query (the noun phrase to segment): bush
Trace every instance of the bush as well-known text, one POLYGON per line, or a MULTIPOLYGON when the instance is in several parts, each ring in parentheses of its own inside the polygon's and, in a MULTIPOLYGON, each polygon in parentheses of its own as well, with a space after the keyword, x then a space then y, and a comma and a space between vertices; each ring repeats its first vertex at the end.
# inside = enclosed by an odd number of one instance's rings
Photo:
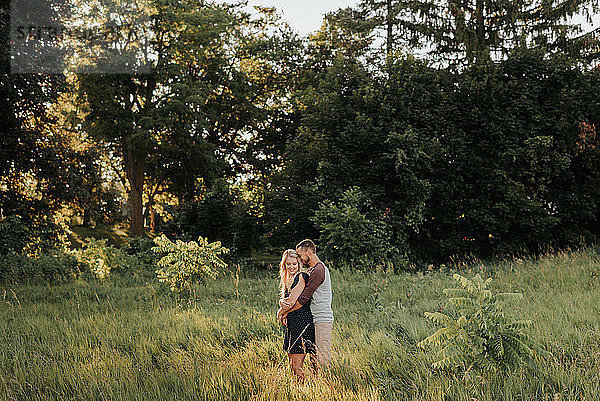
POLYGON ((159 258, 156 253, 151 250, 155 245, 153 239, 144 237, 134 237, 128 239, 124 251, 129 255, 137 257, 140 263, 151 266, 155 265, 159 258))
POLYGON ((331 260, 344 263, 348 262, 354 264, 381 263, 396 257, 398 250, 392 243, 391 229, 386 221, 383 214, 378 214, 371 205, 369 197, 356 186, 343 193, 341 198, 338 202, 326 201, 317 211, 311 219, 321 233, 320 242, 325 257, 331 260))
POLYGON ((132 273, 140 270, 144 270, 144 262, 139 260, 136 255, 130 255, 122 249, 106 244, 107 239, 102 239, 86 238, 82 248, 76 252, 77 259, 86 266, 88 271, 95 277, 101 279, 107 278, 113 273, 132 273))
POLYGON ((0 222, 0 255, 6 255, 10 252, 22 252, 29 240, 30 235, 30 231, 26 225, 23 222, 20 216, 16 215, 10 215, 0 222))
POLYGON ((70 254, 56 250, 49 253, 40 255, 36 257, 30 257, 24 254, 12 251, 0 258, 0 282, 26 283, 53 282, 65 282, 81 276, 83 266, 78 262, 77 258, 70 254))
POLYGON ((57 248, 63 245, 65 231, 63 225, 57 224, 56 215, 56 205, 49 204, 47 199, 43 200, 10 191, 0 191, 0 208, 6 217, 0 221, 0 226, 8 225, 0 229, 0 254, 5 254, 9 251, 23 252, 32 255, 37 255, 50 252, 53 248, 57 248))
POLYGON ((426 312, 425 316, 443 327, 419 343, 420 348, 435 347, 439 359, 432 366, 441 369, 499 368, 503 369, 515 367, 524 362, 535 368, 535 363, 545 352, 524 330, 531 325, 531 321, 517 320, 504 314, 504 302, 521 299, 522 295, 518 293, 501 293, 493 294, 487 287, 493 279, 483 280, 478 273, 473 281, 454 273, 454 279, 458 281, 462 288, 445 289, 444 294, 448 296, 451 308, 448 313, 436 312, 432 313, 426 312))
POLYGON ((197 242, 193 241, 185 242, 178 240, 173 244, 164 234, 154 239, 156 247, 152 248, 157 254, 167 254, 158 261, 159 269, 155 270, 160 281, 169 284, 171 290, 176 292, 189 291, 193 281, 206 282, 209 278, 212 279, 216 278, 219 269, 227 268, 227 264, 220 259, 219 255, 225 254, 230 251, 226 248, 221 246, 220 242, 209 243, 205 238, 199 237, 197 242))
POLYGON ((61 228, 48 216, 42 215, 31 218, 27 216, 24 218, 19 215, 10 215, 0 222, 0 255, 5 255, 10 252, 25 253, 33 255, 37 255, 50 252, 54 248, 60 246, 60 237, 62 234, 61 228))
POLYGON ((82 248, 76 254, 79 261, 87 266, 92 275, 100 279, 103 279, 108 277, 112 268, 117 259, 114 255, 114 247, 106 245, 106 239, 102 239, 86 238, 82 248))
POLYGON ((74 255, 60 251, 56 251, 56 252, 43 254, 38 257, 33 259, 33 263, 34 269, 40 279, 52 282, 66 282, 81 276, 83 266, 81 264, 74 255))

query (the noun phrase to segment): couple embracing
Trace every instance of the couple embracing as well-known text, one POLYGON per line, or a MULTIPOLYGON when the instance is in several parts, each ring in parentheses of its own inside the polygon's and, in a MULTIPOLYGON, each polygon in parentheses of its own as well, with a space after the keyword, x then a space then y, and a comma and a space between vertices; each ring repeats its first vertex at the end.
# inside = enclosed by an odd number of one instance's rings
POLYGON ((332 300, 332 289, 329 271, 316 254, 316 246, 311 239, 302 240, 295 248, 284 251, 280 264, 280 277, 281 297, 277 317, 285 326, 284 348, 288 353, 289 361, 294 374, 302 381, 304 376, 302 367, 306 354, 311 354, 311 364, 315 372, 330 362, 331 358, 332 328, 333 323, 332 300), (304 272, 303 265, 307 265, 308 269, 304 272))

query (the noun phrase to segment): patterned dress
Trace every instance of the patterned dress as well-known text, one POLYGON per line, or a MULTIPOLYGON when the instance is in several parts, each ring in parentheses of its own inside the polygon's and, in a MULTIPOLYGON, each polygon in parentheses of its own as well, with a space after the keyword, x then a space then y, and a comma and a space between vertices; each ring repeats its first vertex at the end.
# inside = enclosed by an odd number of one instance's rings
MULTIPOLYGON (((285 326, 284 350, 291 354, 316 353, 315 340, 315 331, 312 314, 310 308, 310 300, 300 308, 287 314, 287 326, 285 326)), ((295 276, 291 286, 292 290, 298 284, 300 275, 302 275, 306 283, 310 277, 306 272, 302 272, 295 276)), ((290 294, 286 289, 285 295, 287 298, 290 294)))

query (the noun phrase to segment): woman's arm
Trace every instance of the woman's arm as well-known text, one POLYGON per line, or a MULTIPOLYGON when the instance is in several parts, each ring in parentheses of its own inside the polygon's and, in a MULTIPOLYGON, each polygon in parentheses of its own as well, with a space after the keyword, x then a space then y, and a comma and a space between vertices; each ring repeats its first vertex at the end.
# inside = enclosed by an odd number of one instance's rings
POLYGON ((300 273, 296 273, 300 275, 299 278, 297 285, 291 290, 290 294, 286 299, 289 303, 294 304, 304 289, 305 285, 306 284, 303 275, 300 273))
MULTIPOLYGON (((300 276, 298 282, 295 287, 291 290, 290 294, 286 299, 285 297, 286 302, 290 302, 292 305, 296 303, 296 301, 304 289, 305 285, 305 280, 301 273, 297 273, 301 275, 300 276)), ((277 314, 279 320, 281 320, 283 313, 288 311, 280 307, 277 314)), ((280 300, 280 306, 282 301, 280 300)))

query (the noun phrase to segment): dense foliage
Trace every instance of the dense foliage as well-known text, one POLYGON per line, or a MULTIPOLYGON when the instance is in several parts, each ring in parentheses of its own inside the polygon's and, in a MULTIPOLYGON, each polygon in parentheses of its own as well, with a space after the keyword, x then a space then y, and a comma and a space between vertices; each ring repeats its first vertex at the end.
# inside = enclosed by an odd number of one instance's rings
POLYGON ((311 219, 322 235, 319 239, 320 245, 324 250, 322 254, 327 259, 365 266, 372 262, 383 264, 388 261, 398 261, 398 249, 394 247, 391 237, 391 232, 389 224, 384 216, 374 215, 370 200, 358 188, 354 187, 344 192, 338 203, 327 201, 323 203, 311 219))
POLYGON ((234 188, 219 180, 207 191, 203 195, 201 199, 189 202, 173 210, 173 217, 160 228, 162 232, 172 237, 176 237, 184 241, 196 239, 200 236, 205 237, 211 241, 220 241, 237 258, 250 256, 253 249, 259 249, 263 247, 261 239, 261 227, 257 213, 251 201, 244 199, 243 191, 234 188))
MULTIPOLYGON (((308 214, 314 215, 324 200, 337 203, 346 189, 356 186, 369 197, 373 214, 388 217, 391 239, 387 243, 407 252, 413 259, 446 261, 450 256, 473 254, 486 257, 516 252, 536 252, 544 246, 563 246, 594 239, 597 234, 598 205, 600 201, 596 128, 600 122, 600 111, 590 88, 600 84, 598 71, 582 72, 568 60, 559 56, 548 57, 542 51, 520 50, 501 63, 475 66, 459 73, 435 70, 411 58, 397 59, 388 69, 389 75, 372 77, 359 65, 341 61, 330 68, 317 87, 307 93, 302 130, 290 148, 283 172, 289 193, 309 190, 318 203, 289 209, 288 219, 299 221, 308 214)), ((308 235, 317 226, 313 218, 303 229, 308 235)))
MULTIPOLYGON (((186 242, 199 236, 222 243, 237 259, 295 245, 302 237, 315 239, 326 258, 360 267, 374 264, 443 263, 457 256, 491 257, 595 241, 600 232, 600 148, 598 140, 600 70, 593 68, 593 51, 584 58, 562 46, 584 41, 591 50, 599 41, 590 33, 574 42, 569 37, 578 25, 563 18, 579 11, 588 14, 597 9, 597 0, 514 2, 487 0, 452 2, 362 1, 356 6, 326 15, 321 29, 302 39, 270 7, 258 7, 252 16, 236 4, 186 1, 146 0, 139 3, 149 18, 137 34, 150 35, 147 73, 98 74, 75 63, 77 73, 52 76, 41 74, 3 74, 0 91, 6 100, 0 107, 6 126, 0 135, 3 158, 0 162, 0 255, 10 252, 40 254, 67 243, 68 226, 129 225, 128 235, 143 238, 146 230, 186 242), (404 41, 410 50, 418 47, 430 40, 429 52, 410 54, 396 51, 404 41), (461 59, 460 68, 439 62, 449 53, 461 59), (386 31, 385 51, 373 43, 382 30, 386 31)), ((117 6, 109 1, 95 8, 95 16, 81 14, 81 22, 108 23, 117 6)), ((6 50, 0 57, 6 72, 10 54, 6 50)), ((10 45, 5 30, 1 46, 10 45)))
POLYGON ((0 282, 4 283, 19 284, 30 284, 51 283, 70 282, 77 278, 81 278, 87 270, 85 265, 79 262, 75 255, 70 253, 57 250, 51 250, 42 254, 32 257, 22 253, 11 251, 4 255, 0 259, 0 282))

